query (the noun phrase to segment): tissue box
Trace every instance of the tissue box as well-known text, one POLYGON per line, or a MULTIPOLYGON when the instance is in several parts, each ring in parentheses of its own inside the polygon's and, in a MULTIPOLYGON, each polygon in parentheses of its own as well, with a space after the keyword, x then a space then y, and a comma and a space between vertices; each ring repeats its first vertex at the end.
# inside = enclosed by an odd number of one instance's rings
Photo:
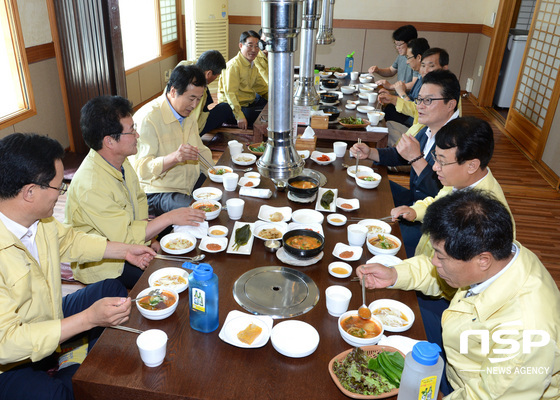
POLYGON ((303 135, 298 135, 296 139, 295 146, 296 150, 308 150, 311 152, 315 151, 317 138, 315 135, 313 138, 306 139, 302 139, 301 136, 303 135))
POLYGON ((328 129, 328 125, 329 117, 328 115, 323 116, 315 115, 311 117, 310 126, 314 129, 328 129))

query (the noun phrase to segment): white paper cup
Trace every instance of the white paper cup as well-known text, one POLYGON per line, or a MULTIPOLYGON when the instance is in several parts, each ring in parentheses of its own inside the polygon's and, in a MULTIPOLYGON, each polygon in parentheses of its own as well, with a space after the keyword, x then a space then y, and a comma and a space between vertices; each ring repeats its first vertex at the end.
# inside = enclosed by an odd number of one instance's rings
POLYGON ((244 207, 245 201, 242 199, 237 198, 227 199, 226 203, 228 215, 231 220, 238 220, 242 218, 244 207))
POLYGON ((326 299, 326 304, 328 313, 333 316, 338 317, 347 311, 352 294, 350 290, 343 286, 337 285, 328 287, 325 291, 326 299))
POLYGON ((370 103, 374 103, 376 102, 378 97, 378 93, 368 93, 368 102, 370 103))
POLYGON ((234 191, 236 190, 239 177, 240 176, 236 173, 225 173, 223 176, 223 185, 225 190, 228 191, 234 191))
POLYGON ((375 126, 380 122, 380 117, 381 115, 377 112, 369 112, 368 114, 367 112, 368 119, 370 123, 370 125, 375 126))
POLYGON ((356 81, 359 77, 359 73, 358 71, 355 71, 351 72, 350 76, 352 81, 356 81))
POLYGON ((347 147, 347 143, 346 142, 342 142, 338 141, 333 143, 333 150, 337 158, 342 157, 345 155, 347 147))
POLYGON ((233 158, 242 153, 243 149, 243 144, 238 142, 234 143, 232 143, 228 145, 230 152, 231 158, 233 158))
POLYGON ((350 246, 363 246, 365 242, 368 231, 368 229, 365 225, 353 224, 347 227, 348 242, 350 246))
POLYGON ((136 342, 140 353, 141 358, 145 365, 149 367, 157 367, 163 363, 166 353, 166 346, 168 338, 166 333, 164 331, 157 329, 150 329, 139 335, 136 342))

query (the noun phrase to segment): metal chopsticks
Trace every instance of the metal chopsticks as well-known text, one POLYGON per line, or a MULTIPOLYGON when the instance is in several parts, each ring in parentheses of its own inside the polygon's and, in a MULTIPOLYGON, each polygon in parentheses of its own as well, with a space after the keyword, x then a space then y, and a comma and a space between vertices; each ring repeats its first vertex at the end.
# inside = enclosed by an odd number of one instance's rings
POLYGON ((140 334, 144 333, 144 331, 133 328, 128 327, 119 325, 114 325, 116 326, 107 326, 110 328, 121 330, 134 333, 140 334))
POLYGON ((204 167, 211 170, 215 173, 217 173, 217 172, 213 165, 209 162, 199 153, 198 154, 198 158, 200 163, 203 164, 204 167))

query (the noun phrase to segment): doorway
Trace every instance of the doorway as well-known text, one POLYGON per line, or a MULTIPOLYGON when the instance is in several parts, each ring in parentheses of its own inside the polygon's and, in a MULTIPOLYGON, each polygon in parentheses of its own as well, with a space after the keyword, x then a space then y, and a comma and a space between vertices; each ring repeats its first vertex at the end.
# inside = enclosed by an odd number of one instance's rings
POLYGON ((508 35, 507 43, 502 58, 501 66, 492 104, 492 108, 499 119, 504 125, 507 119, 513 96, 513 93, 519 74, 527 40, 528 34, 531 24, 537 0, 516 0, 515 9, 508 35))

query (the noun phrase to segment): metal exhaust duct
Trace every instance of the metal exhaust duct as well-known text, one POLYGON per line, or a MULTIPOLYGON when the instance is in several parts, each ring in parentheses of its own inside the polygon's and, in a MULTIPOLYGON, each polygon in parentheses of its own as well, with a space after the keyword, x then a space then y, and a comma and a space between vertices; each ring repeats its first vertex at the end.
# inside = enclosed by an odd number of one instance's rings
POLYGON ((277 180, 284 180, 300 174, 304 166, 304 162, 295 149, 292 137, 293 121, 293 72, 294 68, 293 53, 297 48, 297 37, 301 27, 302 13, 301 8, 302 0, 261 0, 262 29, 266 39, 266 47, 268 51, 269 69, 268 134, 267 146, 263 154, 256 164, 259 172, 262 176, 277 180))
POLYGON ((322 17, 321 22, 317 36, 317 44, 322 45, 326 45, 331 44, 335 42, 335 38, 333 32, 333 22, 334 8, 335 0, 323 0, 322 11, 322 17))
POLYGON ((300 75, 294 98, 294 104, 298 106, 303 106, 318 105, 320 102, 320 97, 316 90, 314 83, 314 68, 316 56, 316 49, 317 43, 315 37, 317 29, 318 21, 321 15, 318 11, 320 9, 322 1, 327 2, 330 0, 304 0, 303 5, 303 21, 301 37, 300 66, 300 75))

